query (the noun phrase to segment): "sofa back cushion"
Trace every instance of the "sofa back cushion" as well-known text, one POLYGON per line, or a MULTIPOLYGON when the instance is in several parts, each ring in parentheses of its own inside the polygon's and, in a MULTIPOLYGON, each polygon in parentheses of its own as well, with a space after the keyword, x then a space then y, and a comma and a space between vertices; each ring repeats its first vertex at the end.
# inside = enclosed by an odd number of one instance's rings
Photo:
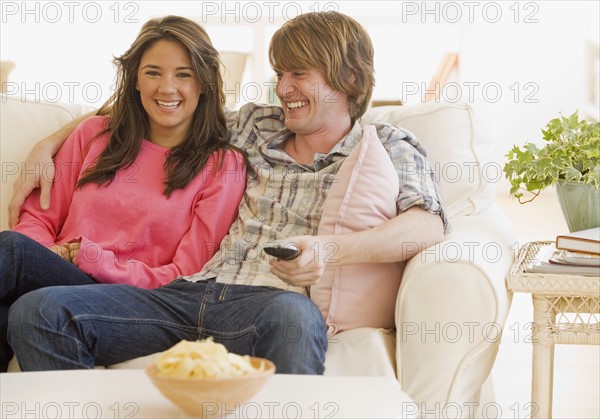
MULTIPOLYGON (((399 178, 390 157, 379 139, 374 126, 365 126, 363 137, 343 163, 336 175, 336 179, 325 201, 318 231, 318 235, 335 235, 365 230, 376 226, 396 216, 397 212, 396 198, 399 192, 399 178)), ((329 336, 339 332, 360 327, 393 328, 395 323, 394 316, 395 303, 404 265, 400 263, 386 263, 384 264, 362 264, 328 267, 317 284, 310 289, 310 297, 320 309, 327 325, 329 336)), ((327 257, 335 258, 335 251, 327 257)))
POLYGON ((491 143, 485 121, 481 114, 476 114, 470 104, 458 103, 443 103, 429 102, 424 104, 404 106, 389 106, 370 108, 361 119, 361 124, 369 124, 377 122, 385 122, 399 126, 413 132, 424 146, 429 160, 439 182, 446 209, 446 213, 450 219, 457 215, 473 215, 481 213, 493 204, 495 190, 494 185, 502 176, 501 166, 491 160, 491 143))
POLYGON ((24 178, 27 174, 21 171, 28 153, 36 142, 56 131, 70 121, 92 110, 91 106, 76 104, 67 104, 25 101, 18 97, 13 97, 2 94, 0 98, 0 117, 2 122, 0 128, 0 149, 2 173, 2 179, 0 187, 0 231, 8 229, 8 218, 7 207, 12 196, 13 184, 16 179, 24 178))

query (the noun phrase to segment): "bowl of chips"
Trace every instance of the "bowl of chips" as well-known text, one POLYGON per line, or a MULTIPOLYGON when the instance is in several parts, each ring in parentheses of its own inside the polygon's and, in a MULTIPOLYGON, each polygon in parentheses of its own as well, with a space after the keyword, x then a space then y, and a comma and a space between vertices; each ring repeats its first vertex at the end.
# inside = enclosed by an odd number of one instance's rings
POLYGON ((202 341, 182 341, 159 355, 154 362, 146 368, 146 372, 154 385, 164 396, 176 405, 187 415, 193 417, 221 417, 220 412, 231 412, 238 409, 258 392, 275 372, 275 365, 267 359, 240 355, 228 352, 225 347, 209 339, 202 341))

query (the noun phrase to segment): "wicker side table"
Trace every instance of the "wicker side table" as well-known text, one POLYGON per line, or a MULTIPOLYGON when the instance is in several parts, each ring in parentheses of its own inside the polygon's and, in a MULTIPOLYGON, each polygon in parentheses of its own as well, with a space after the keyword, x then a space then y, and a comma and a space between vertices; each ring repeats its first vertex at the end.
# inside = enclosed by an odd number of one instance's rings
POLYGON ((534 311, 532 340, 533 344, 532 369, 532 418, 552 418, 552 398, 554 355, 554 344, 600 344, 600 276, 576 276, 549 274, 525 273, 526 265, 534 259, 542 247, 549 245, 553 242, 532 242, 525 245, 519 252, 518 258, 507 277, 507 287, 514 292, 531 293, 534 311))

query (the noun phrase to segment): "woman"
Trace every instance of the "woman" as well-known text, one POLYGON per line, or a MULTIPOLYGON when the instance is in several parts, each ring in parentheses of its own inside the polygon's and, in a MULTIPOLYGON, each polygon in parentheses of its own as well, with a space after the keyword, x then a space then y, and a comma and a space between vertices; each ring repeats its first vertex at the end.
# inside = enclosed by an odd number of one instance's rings
POLYGON ((52 208, 46 211, 41 210, 37 193, 31 195, 23 207, 19 222, 12 231, 0 232, 0 283, 0 371, 5 370, 11 355, 6 339, 6 324, 10 305, 26 292, 46 286, 121 283, 146 288, 159 287, 182 275, 194 274, 211 258, 234 220, 245 185, 245 166, 243 157, 229 145, 223 106, 224 100, 218 55, 205 31, 198 24, 181 17, 170 16, 148 21, 128 51, 115 60, 117 71, 117 89, 98 114, 81 122, 55 157, 57 172, 52 190, 52 208))

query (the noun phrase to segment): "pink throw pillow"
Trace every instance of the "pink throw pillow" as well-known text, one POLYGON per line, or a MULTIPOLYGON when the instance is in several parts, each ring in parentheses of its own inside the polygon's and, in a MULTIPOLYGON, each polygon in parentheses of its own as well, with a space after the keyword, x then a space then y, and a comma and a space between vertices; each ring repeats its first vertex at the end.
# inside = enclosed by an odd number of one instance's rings
MULTIPOLYGON (((323 235, 342 234, 369 229, 397 216, 396 198, 399 193, 399 178, 390 157, 381 143, 374 126, 364 126, 362 139, 342 164, 324 204, 318 234, 323 235)), ((320 309, 328 328, 329 336, 345 330, 361 327, 391 328, 395 326, 395 302, 405 263, 387 263, 385 264, 358 264, 327 268, 319 282, 310 289, 310 297, 320 309)))

